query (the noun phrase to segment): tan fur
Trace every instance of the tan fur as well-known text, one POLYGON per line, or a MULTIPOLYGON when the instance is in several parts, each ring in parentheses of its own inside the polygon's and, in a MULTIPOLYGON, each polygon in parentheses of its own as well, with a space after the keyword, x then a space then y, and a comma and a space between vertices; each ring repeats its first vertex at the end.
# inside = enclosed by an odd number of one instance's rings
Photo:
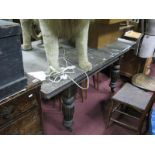
MULTIPOLYGON (((49 65, 49 67, 56 69, 54 70, 59 70, 59 64, 58 60, 59 54, 59 48, 58 39, 61 38, 74 39, 76 44, 76 48, 78 52, 78 54, 79 66, 86 71, 88 71, 92 69, 92 66, 88 59, 87 51, 88 33, 90 20, 84 19, 40 19, 39 22, 40 27, 43 38, 44 45, 46 53, 47 60, 49 65)), ((29 38, 31 38, 25 33, 25 35, 27 35, 27 39, 24 40, 28 42, 24 42, 26 46, 24 47, 28 47, 27 45, 30 43, 29 38)), ((24 23, 22 27, 26 30, 30 30, 28 28, 28 24, 24 28, 24 23)), ((25 32, 26 32, 27 31, 22 31, 25 32)))
POLYGON ((41 37, 41 32, 40 34, 36 34, 35 30, 34 29, 33 25, 37 25, 37 26, 39 30, 39 20, 35 19, 20 19, 21 27, 22 28, 23 42, 22 49, 25 50, 31 50, 32 48, 31 41, 31 37, 35 39, 36 40, 37 40, 41 39, 42 35, 41 37))
POLYGON ((56 35, 60 38, 65 38, 69 39, 76 36, 80 30, 84 25, 85 23, 89 21, 90 20, 85 20, 69 19, 62 19, 64 20, 58 19, 54 19, 56 20, 47 20, 45 21, 49 22, 50 26, 52 27, 53 31, 55 34, 56 35))

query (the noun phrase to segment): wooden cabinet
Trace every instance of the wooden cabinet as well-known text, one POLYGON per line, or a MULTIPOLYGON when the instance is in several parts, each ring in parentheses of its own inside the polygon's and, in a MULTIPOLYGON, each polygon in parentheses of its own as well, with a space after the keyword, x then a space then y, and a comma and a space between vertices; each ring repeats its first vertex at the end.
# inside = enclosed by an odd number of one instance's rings
POLYGON ((119 30, 120 26, 120 23, 128 21, 125 19, 97 19, 99 20, 95 20, 90 26, 89 33, 88 46, 92 48, 103 48, 104 46, 113 42, 119 37, 123 35, 122 34, 125 32, 119 30))
POLYGON ((143 59, 135 55, 134 50, 130 50, 130 51, 123 55, 125 56, 121 59, 120 64, 120 71, 121 75, 125 76, 129 78, 132 78, 132 76, 138 73, 139 73, 143 72, 146 60, 147 59, 143 59))
POLYGON ((32 78, 33 77, 28 76, 28 82, 26 88, 21 91, 17 92, 17 93, 6 98, 0 102, 0 134, 37 134, 42 133, 42 125, 41 120, 42 122, 41 115, 41 107, 40 92, 41 82, 36 79, 32 78))

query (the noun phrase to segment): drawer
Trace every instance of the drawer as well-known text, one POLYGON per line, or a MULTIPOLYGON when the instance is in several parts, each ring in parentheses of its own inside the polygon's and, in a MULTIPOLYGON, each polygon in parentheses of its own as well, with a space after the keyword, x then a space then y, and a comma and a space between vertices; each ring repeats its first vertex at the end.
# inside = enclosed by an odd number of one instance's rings
POLYGON ((17 134, 24 135, 30 135, 42 133, 41 130, 42 129, 41 126, 40 119, 38 111, 38 108, 34 108, 36 109, 31 111, 29 112, 28 112, 18 119, 14 121, 9 122, 6 124, 2 126, 4 127, 0 126, 0 134, 3 135, 19 135, 17 134))
POLYGON ((1 105, 0 106, 0 125, 4 124, 10 120, 15 118, 22 114, 24 112, 25 112, 33 107, 38 105, 37 101, 36 100, 36 94, 35 90, 31 90, 27 92, 20 96, 16 98, 11 100, 11 101, 4 103, 1 105))

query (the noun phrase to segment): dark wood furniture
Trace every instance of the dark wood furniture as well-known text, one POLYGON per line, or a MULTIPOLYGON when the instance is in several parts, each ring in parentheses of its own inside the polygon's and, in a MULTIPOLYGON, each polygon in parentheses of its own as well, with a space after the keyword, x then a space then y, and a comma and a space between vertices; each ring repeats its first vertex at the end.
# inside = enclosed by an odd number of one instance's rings
POLYGON ((143 72, 145 64, 146 59, 143 59, 135 55, 135 53, 134 49, 131 49, 131 51, 123 55, 125 56, 121 59, 120 64, 120 74, 126 77, 131 78, 132 78, 132 76, 138 73, 139 73, 143 72))
POLYGON ((120 63, 121 68, 120 69, 121 75, 123 75, 129 78, 132 78, 132 76, 138 73, 142 73, 142 72, 147 75, 150 73, 150 67, 152 62, 152 58, 141 58, 137 55, 135 54, 137 50, 139 41, 139 38, 141 38, 141 33, 136 32, 132 31, 134 32, 131 32, 127 34, 125 34, 124 38, 126 38, 130 40, 133 40, 137 42, 137 46, 136 44, 135 49, 131 49, 130 54, 128 53, 126 53, 120 63))
POLYGON ((40 81, 29 76, 27 76, 28 82, 25 88, 22 90, 0 101, 0 134, 2 135, 6 134, 7 135, 13 134, 11 135, 20 134, 25 135, 25 134, 29 135, 30 134, 41 134, 42 132, 41 113, 41 108, 40 91, 41 83, 40 81))
POLYGON ((151 108, 155 100, 155 91, 153 94, 149 92, 147 92, 141 89, 136 87, 129 83, 125 83, 121 89, 111 98, 111 106, 109 112, 107 127, 109 126, 110 122, 114 122, 118 124, 133 130, 140 134, 146 133, 147 129, 148 131, 149 116, 151 108), (125 119, 122 119, 126 117, 131 118, 133 123, 133 120, 135 120, 134 124, 129 124, 128 125, 129 120, 125 119), (135 112, 134 114, 133 110, 134 108, 135 112), (132 111, 130 109, 131 107, 132 111), (125 117, 120 117, 123 116, 125 117))
MULTIPOLYGON (((117 63, 121 57, 123 55, 131 49, 135 44, 135 42, 131 42, 126 40, 117 40, 117 41, 111 44, 109 44, 102 49, 94 49, 90 48, 88 49, 88 53, 89 61, 92 63, 93 69, 87 73, 89 77, 99 72, 105 68, 112 65, 112 73, 111 80, 112 84, 111 85, 111 89, 114 90, 119 72, 119 64, 117 63)), ((72 128, 74 112, 74 108, 75 104, 74 105, 75 96, 77 89, 77 88, 73 82, 69 79, 60 81, 59 83, 53 83, 47 78, 43 83, 41 88, 41 92, 42 98, 48 100, 53 98, 57 95, 61 93, 62 93, 63 109, 64 121, 63 121, 66 128, 72 128)), ((41 71, 46 71, 48 65, 47 64, 46 57, 44 49, 39 44, 39 42, 33 42, 33 49, 31 52, 27 52, 23 51, 23 54, 24 68, 26 72, 41 71)), ((62 57, 64 56, 64 50, 65 52, 65 57, 67 61, 68 59, 68 65, 74 65, 76 66, 74 74, 69 74, 71 78, 75 81, 80 84, 81 83, 87 79, 85 73, 79 68, 78 63, 78 53, 75 48, 70 46, 70 45, 65 44, 61 44, 60 51, 60 57, 59 62, 61 67, 66 65, 66 63, 62 57)))

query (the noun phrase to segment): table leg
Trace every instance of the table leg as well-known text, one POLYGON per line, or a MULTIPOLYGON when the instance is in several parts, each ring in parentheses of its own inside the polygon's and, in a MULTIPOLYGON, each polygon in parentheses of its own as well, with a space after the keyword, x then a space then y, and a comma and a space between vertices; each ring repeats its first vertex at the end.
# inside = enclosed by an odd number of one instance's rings
POLYGON ((114 90, 116 87, 116 83, 120 76, 119 77, 120 73, 120 63, 119 62, 121 61, 119 61, 115 62, 112 66, 111 71, 111 82, 110 83, 111 91, 114 92, 114 90))
POLYGON ((62 105, 62 109, 64 118, 64 122, 63 123, 65 127, 71 130, 72 129, 73 119, 74 112, 75 98, 76 93, 77 89, 77 87, 75 86, 71 86, 71 87, 65 90, 62 95, 62 101, 63 101, 62 105))

